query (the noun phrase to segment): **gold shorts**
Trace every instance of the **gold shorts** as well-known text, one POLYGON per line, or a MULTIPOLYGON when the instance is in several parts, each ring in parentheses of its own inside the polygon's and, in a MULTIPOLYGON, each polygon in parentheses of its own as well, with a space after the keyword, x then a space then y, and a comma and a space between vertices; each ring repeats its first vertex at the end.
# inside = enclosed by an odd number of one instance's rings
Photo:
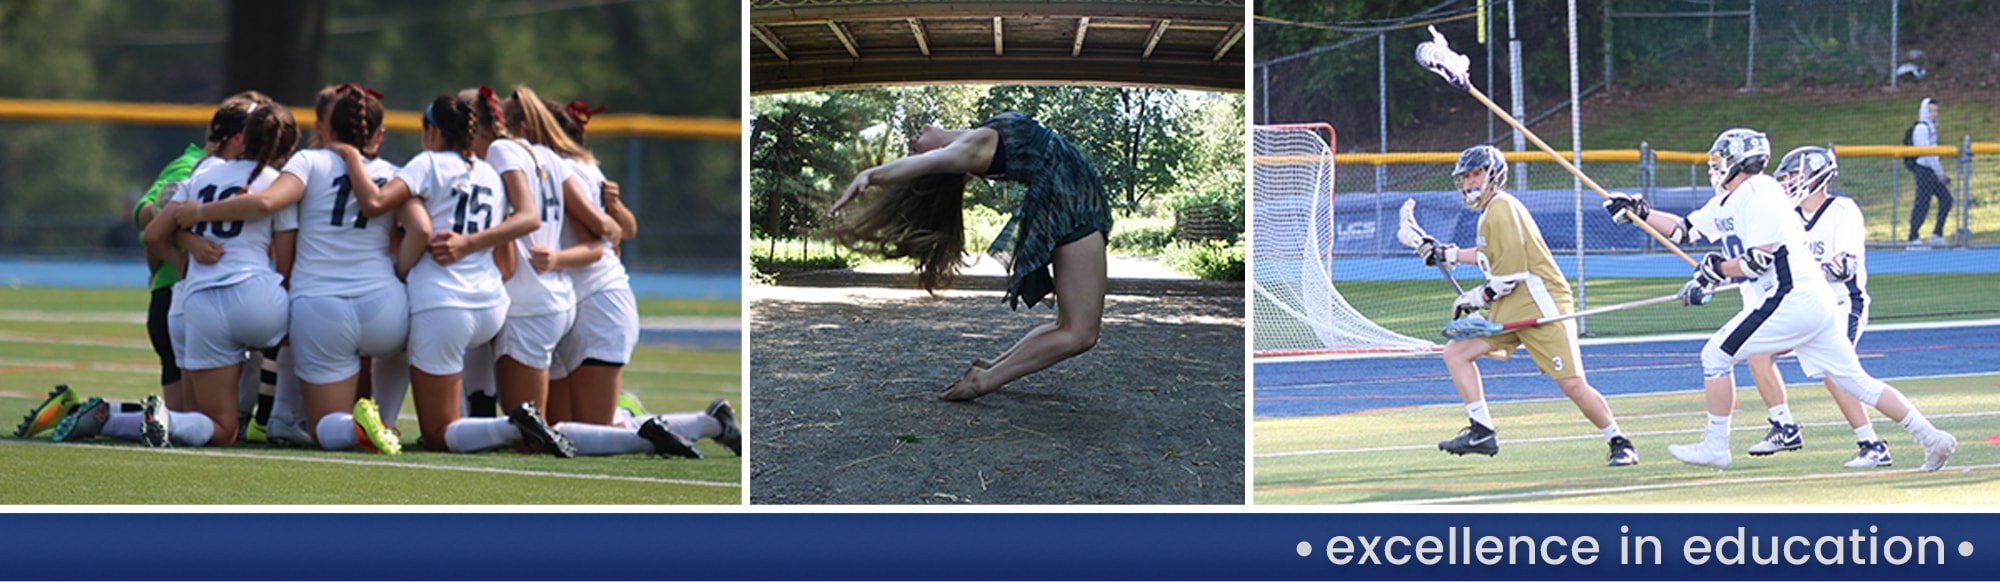
POLYGON ((1541 372, 1553 379, 1562 379, 1578 376, 1581 368, 1573 319, 1556 323, 1523 328, 1482 338, 1493 348, 1486 356, 1494 359, 1503 360, 1509 359, 1517 347, 1525 345, 1529 354, 1541 372))

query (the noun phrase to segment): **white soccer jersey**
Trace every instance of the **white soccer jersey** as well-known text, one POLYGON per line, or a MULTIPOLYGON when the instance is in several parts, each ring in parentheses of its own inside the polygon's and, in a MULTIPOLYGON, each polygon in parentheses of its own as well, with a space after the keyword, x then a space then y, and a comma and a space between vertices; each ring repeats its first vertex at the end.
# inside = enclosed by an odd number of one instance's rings
POLYGON ((488 156, 497 174, 503 175, 510 171, 522 171, 530 187, 530 197, 537 207, 520 210, 539 213, 540 225, 537 229, 515 240, 516 270, 506 286, 510 302, 508 317, 543 315, 571 310, 574 306, 574 292, 567 272, 560 269, 538 274, 530 264, 530 246, 542 246, 553 251, 560 250, 564 206, 562 184, 568 175, 567 165, 545 147, 511 139, 494 141, 489 147, 488 156))
POLYGON ((1864 311, 1869 303, 1865 257, 1865 226, 1862 212, 1852 198, 1830 195, 1816 212, 1807 214, 1800 210, 1807 236, 1807 248, 1815 261, 1823 263, 1838 253, 1852 254, 1855 276, 1846 282, 1829 282, 1835 289, 1838 302, 1849 307, 1856 315, 1864 311))
MULTIPOLYGON (((296 216, 289 207, 275 214, 252 220, 203 222, 190 229, 199 236, 222 247, 224 254, 216 264, 204 264, 190 260, 184 283, 189 292, 235 284, 261 273, 273 273, 268 252, 273 232, 297 229, 296 216)), ((248 160, 235 160, 214 165, 193 178, 175 194, 173 201, 199 200, 205 203, 219 202, 247 191, 258 191, 268 188, 278 175, 277 169, 266 165, 254 181, 249 180, 250 172, 259 164, 248 160)))
POLYGON ((1827 285, 1815 260, 1805 249, 1806 238, 1804 228, 1796 210, 1775 179, 1758 173, 1731 192, 1714 196, 1702 207, 1687 217, 1695 232, 1704 238, 1722 245, 1724 258, 1740 258, 1748 248, 1777 244, 1772 251, 1778 261, 1760 276, 1742 284, 1743 309, 1753 309, 1763 304, 1766 299, 1797 293, 1806 300, 1831 300, 1831 289, 1827 285))
MULTIPOLYGON (((477 159, 468 160, 454 152, 427 151, 419 154, 397 172, 395 177, 408 185, 413 195, 423 200, 434 233, 454 232, 469 235, 491 227, 502 220, 509 208, 500 179, 491 166, 477 159)), ((440 265, 427 252, 407 276, 410 313, 442 308, 483 309, 506 305, 507 299, 499 270, 493 261, 490 248, 471 253, 448 266, 440 265)))
MULTIPOLYGON (((330 150, 313 149, 297 152, 284 167, 282 172, 294 175, 306 185, 305 194, 294 209, 300 232, 292 281, 292 293, 294 297, 317 296, 359 297, 398 283, 388 242, 392 215, 365 218, 351 186, 344 159, 330 150)), ((396 175, 397 166, 379 158, 366 163, 368 174, 379 187, 396 175)))
MULTIPOLYGON (((571 270, 570 275, 576 297, 580 299, 607 289, 629 288, 629 277, 618 256, 613 250, 617 241, 604 241, 605 251, 599 260, 589 265, 571 270)), ((581 184, 585 200, 603 211, 602 188, 604 176, 596 163, 566 158, 565 162, 571 167, 573 177, 581 184)), ((565 248, 576 245, 577 238, 574 226, 565 221, 561 243, 565 248)))

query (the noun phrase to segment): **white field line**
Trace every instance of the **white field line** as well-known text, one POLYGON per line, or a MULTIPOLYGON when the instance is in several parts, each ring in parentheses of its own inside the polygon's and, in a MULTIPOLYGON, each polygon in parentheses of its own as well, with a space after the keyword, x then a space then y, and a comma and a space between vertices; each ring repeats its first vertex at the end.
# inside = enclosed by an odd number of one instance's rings
MULTIPOLYGON (((1475 503, 1542 498, 1549 499, 1592 495, 1733 485, 1818 479, 1845 479, 1849 478, 1922 473, 1920 468, 1895 470, 1851 471, 1790 476, 1773 476, 1698 480, 1685 482, 1631 485, 1578 489, 1526 492, 1522 493, 1441 498, 1383 503, 1383 505, 1418 505, 1475 503)), ((1981 471, 2000 468, 2000 464, 1969 466, 1947 466, 1938 473, 1981 471)))
POLYGON ((11 440, 0 444, 76 447, 144 453, 157 453, 229 458, 293 461, 344 465, 420 469, 567 479, 604 480, 733 488, 741 488, 739 483, 678 479, 625 476, 562 473, 483 467, 458 467, 348 459, 282 456, 227 452, 213 449, 175 448, 156 449, 68 443, 64 444, 11 440))
MULTIPOLYGON (((1387 354, 1325 354, 1290 356, 1270 356, 1253 359, 1255 363, 1283 363, 1386 358, 1417 358, 1434 356, 1437 352, 1432 350, 1387 354)), ((1870 323, 1866 332, 1887 331, 1948 329, 1966 327, 2000 326, 2000 319, 1901 323, 1870 323)), ((1586 338, 1578 340, 1578 345, 1587 346, 1639 343, 1705 340, 1713 334, 1686 333, 1606 338, 1586 338)))
MULTIPOLYGON (((1254 458, 1267 458, 1421 450, 1435 450, 1436 444, 1416 444, 1396 446, 1278 452, 1255 454, 1254 458)), ((1507 439, 1502 442, 1509 444, 1545 443, 1584 440, 1603 440, 1602 435, 1574 435, 1521 439, 1507 439)), ((1987 417, 2000 416, 2000 410, 1979 412, 1936 414, 1925 414, 1930 419, 1987 417)), ((1695 434, 1701 434, 1702 428, 1684 430, 1672 430, 1625 433, 1631 437, 1695 434)), ((1746 426, 1732 427, 1731 432, 1762 432, 1770 430, 1768 426, 1746 426)), ((1842 421, 1799 423, 1803 427, 1847 426, 1846 422, 1842 421)), ((1705 415, 1705 411, 1656 416, 1681 416, 1694 417, 1705 415)), ((1878 418, 1875 423, 1895 423, 1878 418)))

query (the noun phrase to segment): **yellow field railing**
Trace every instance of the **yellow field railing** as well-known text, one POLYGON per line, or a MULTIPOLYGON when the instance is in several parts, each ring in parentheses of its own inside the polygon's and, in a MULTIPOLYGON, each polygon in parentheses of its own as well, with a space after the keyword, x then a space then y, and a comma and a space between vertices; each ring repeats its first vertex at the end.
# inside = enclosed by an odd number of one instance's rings
MULTIPOLYGON (((96 122, 130 124, 206 127, 216 107, 212 104, 178 104, 11 99, 0 98, 0 121, 96 122)), ((703 118, 638 114, 605 114, 592 118, 588 129, 593 136, 615 135, 670 139, 737 141, 742 139, 743 120, 731 118, 703 118)), ((391 131, 414 133, 420 130, 421 115, 418 111, 386 111, 384 125, 391 131)), ((290 107, 299 125, 309 125, 316 119, 312 107, 290 107)))
MULTIPOLYGON (((1389 165, 1394 164, 1427 163, 1451 164, 1456 162, 1460 154, 1453 152, 1403 152, 1399 153, 1351 153, 1335 154, 1334 159, 1337 164, 1389 165)), ((1837 145, 1832 148, 1838 157, 1897 157, 1938 156, 1955 157, 1961 154, 1959 147, 1949 146, 1917 147, 1913 146, 1837 145)), ((1641 162, 1641 151, 1636 149, 1586 150, 1582 152, 1583 162, 1641 162)), ((1707 162, 1707 153, 1654 150, 1653 155, 1658 162, 1699 164, 1707 162)), ((1541 151, 1504 152, 1508 162, 1552 162, 1552 157, 1541 151)), ((1969 147, 1970 154, 2000 154, 2000 143, 1974 142, 1969 147)), ((1575 161, 1570 152, 1563 152, 1562 159, 1575 161)), ((1271 163, 1296 163, 1302 160, 1279 160, 1271 163)), ((1261 159, 1256 163, 1267 163, 1261 159)))

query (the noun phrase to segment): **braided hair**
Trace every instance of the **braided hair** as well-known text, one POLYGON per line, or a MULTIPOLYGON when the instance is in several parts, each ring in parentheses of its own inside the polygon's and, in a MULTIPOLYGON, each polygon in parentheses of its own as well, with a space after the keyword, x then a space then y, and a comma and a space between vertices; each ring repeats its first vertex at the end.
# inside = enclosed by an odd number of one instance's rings
POLYGON ((321 119, 326 120, 330 135, 335 141, 353 146, 369 159, 377 157, 375 138, 382 129, 384 114, 380 93, 363 86, 350 83, 321 90, 316 103, 316 110, 321 119))
POLYGON ((493 90, 489 87, 483 85, 458 92, 457 99, 471 110, 471 130, 475 140, 482 137, 495 140, 513 137, 504 123, 499 100, 493 90))
POLYGON ((243 188, 247 191, 250 185, 267 166, 281 166, 297 144, 300 134, 293 115, 281 105, 273 103, 256 107, 246 115, 244 133, 245 137, 244 146, 246 158, 257 161, 243 188))
POLYGON ((446 149, 462 156, 469 165, 475 157, 472 151, 473 137, 473 125, 476 116, 474 108, 467 101, 456 95, 446 94, 435 98, 427 111, 430 120, 438 130, 446 149))

